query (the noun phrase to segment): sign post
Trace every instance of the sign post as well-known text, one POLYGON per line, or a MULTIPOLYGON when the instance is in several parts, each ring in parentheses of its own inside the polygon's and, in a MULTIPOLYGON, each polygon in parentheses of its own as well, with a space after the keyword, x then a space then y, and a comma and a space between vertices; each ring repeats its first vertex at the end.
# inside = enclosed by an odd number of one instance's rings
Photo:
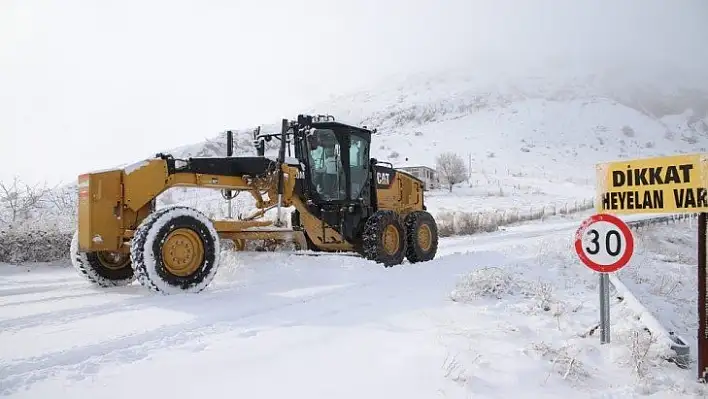
POLYGON ((610 328, 610 324, 609 285, 610 285, 608 273, 599 273, 600 279, 599 283, 600 305, 600 325, 601 333, 600 338, 602 344, 610 343, 611 339, 610 328))
POLYGON ((698 290, 697 296, 699 323, 697 335, 698 353, 698 379, 702 382, 708 382, 708 319, 707 248, 706 225, 708 221, 708 154, 690 154, 617 161, 597 165, 597 187, 596 209, 599 214, 664 214, 699 213, 698 234, 698 260, 697 264, 698 290))
POLYGON ((575 239, 575 250, 581 260, 587 267, 599 273, 600 320, 601 338, 601 343, 610 343, 609 274, 617 271, 628 264, 633 254, 634 246, 634 240, 631 230, 627 224, 617 217, 609 214, 596 214, 584 221, 576 232, 575 239))
POLYGON ((700 212, 698 220, 698 282, 698 296, 697 300, 699 321, 697 341, 698 345, 698 380, 704 383, 708 380, 708 290, 708 275, 706 267, 707 259, 708 255, 706 250, 708 237, 707 236, 708 213, 700 212))

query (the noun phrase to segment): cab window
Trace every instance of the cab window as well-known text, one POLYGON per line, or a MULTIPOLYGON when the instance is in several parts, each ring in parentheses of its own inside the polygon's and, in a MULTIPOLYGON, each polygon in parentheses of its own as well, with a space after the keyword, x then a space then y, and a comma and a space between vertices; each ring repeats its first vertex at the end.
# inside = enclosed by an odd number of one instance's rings
POLYGON ((355 199, 360 197, 367 181, 369 164, 368 159, 369 150, 367 140, 356 135, 352 134, 350 138, 349 161, 351 174, 351 183, 350 198, 355 199))
POLYGON ((336 200, 345 199, 346 195, 345 185, 345 176, 342 163, 341 150, 339 143, 333 131, 329 129, 314 129, 308 137, 307 141, 310 169, 310 176, 314 190, 325 200, 336 200))

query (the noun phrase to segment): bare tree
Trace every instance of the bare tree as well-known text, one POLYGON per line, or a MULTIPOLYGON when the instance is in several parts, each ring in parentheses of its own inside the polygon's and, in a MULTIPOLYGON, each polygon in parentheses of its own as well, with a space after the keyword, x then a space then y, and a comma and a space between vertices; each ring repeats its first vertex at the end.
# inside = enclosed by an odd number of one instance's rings
POLYGON ((0 182, 0 221, 11 224, 23 219, 28 218, 34 210, 41 208, 44 197, 48 191, 46 187, 38 185, 32 186, 22 182, 16 176, 11 183, 0 182))
POLYGON ((66 186, 60 185, 55 186, 53 189, 46 191, 46 202, 54 206, 54 211, 58 214, 68 216, 74 223, 77 219, 78 204, 77 187, 75 184, 66 186))
POLYGON ((451 152, 446 152, 439 155, 436 160, 438 172, 451 192, 454 185, 465 181, 468 177, 467 167, 463 158, 456 154, 451 152))

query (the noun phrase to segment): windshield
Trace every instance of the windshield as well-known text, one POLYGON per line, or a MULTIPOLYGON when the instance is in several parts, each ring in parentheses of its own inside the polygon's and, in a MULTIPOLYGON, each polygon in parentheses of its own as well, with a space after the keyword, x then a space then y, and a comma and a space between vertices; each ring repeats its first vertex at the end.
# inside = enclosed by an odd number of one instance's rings
POLYGON ((329 129, 313 129, 307 139, 308 155, 310 168, 309 172, 314 190, 325 200, 341 200, 346 198, 346 190, 344 170, 342 166, 341 149, 334 132, 329 129))

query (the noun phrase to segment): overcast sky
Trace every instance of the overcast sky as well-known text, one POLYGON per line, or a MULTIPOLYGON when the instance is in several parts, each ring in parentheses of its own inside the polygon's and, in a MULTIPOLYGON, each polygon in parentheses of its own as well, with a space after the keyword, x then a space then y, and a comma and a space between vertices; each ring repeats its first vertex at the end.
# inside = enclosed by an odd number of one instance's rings
POLYGON ((554 60, 598 70, 608 65, 629 62, 649 68, 678 64, 698 70, 707 68, 708 0, 615 0, 611 1, 469 0, 248 0, 0 0, 0 180, 16 175, 30 181, 73 181, 79 173, 136 160, 143 155, 208 138, 226 129, 279 121, 331 95, 373 85, 389 76, 482 62, 524 70, 524 65, 554 60))

